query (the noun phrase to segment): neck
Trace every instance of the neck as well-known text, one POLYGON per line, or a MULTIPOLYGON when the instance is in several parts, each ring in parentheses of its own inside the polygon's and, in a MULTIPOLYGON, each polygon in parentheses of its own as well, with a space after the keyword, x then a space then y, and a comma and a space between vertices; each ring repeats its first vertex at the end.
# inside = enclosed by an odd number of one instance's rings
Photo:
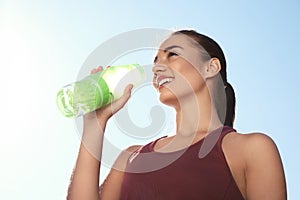
POLYGON ((177 126, 176 135, 181 136, 187 137, 194 136, 202 137, 213 130, 218 128, 223 125, 219 120, 215 107, 214 107, 208 92, 200 95, 193 95, 186 97, 179 102, 180 106, 176 107, 176 121, 177 126))

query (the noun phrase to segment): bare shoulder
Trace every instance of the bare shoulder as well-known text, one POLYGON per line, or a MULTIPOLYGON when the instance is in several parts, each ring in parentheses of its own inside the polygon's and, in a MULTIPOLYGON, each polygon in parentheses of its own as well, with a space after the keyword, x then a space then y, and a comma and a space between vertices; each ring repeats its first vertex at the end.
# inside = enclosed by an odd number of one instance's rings
POLYGON ((277 148, 275 143, 271 137, 263 133, 257 132, 250 133, 246 133, 230 132, 226 138, 225 136, 224 142, 229 143, 235 147, 236 148, 243 149, 247 151, 252 151, 265 150, 267 149, 272 150, 276 150, 277 152, 277 148))
POLYGON ((243 191, 244 196, 250 199, 254 199, 279 200, 286 199, 286 186, 284 172, 282 163, 279 152, 275 143, 271 137, 263 133, 244 133, 230 132, 224 139, 223 144, 225 148, 225 154, 226 154, 231 168, 241 191, 243 191))
POLYGON ((279 161, 280 159, 279 152, 277 146, 274 141, 271 137, 263 133, 250 133, 246 134, 239 134, 242 139, 243 143, 244 155, 247 160, 249 166, 256 162, 262 162, 270 161, 267 163, 273 163, 271 162, 275 160, 274 159, 279 161))
POLYGON ((124 150, 130 153, 132 153, 136 151, 143 146, 141 145, 134 145, 130 146, 124 150))
POLYGON ((125 149, 120 153, 113 166, 114 169, 118 169, 120 171, 124 171, 129 157, 136 151, 143 146, 141 145, 134 145, 130 146, 125 149))
POLYGON ((247 196, 251 199, 266 199, 279 200, 286 199, 286 185, 284 171, 283 166, 279 152, 275 143, 272 138, 262 133, 253 133, 249 134, 245 134, 244 137, 245 143, 244 152, 244 156, 246 160, 246 170, 245 170, 247 186, 247 196))
POLYGON ((124 158, 128 158, 132 153, 136 151, 142 147, 142 145, 134 145, 130 146, 123 150, 120 154, 118 158, 119 159, 124 158))
POLYGON ((238 133, 239 136, 243 138, 245 142, 250 143, 248 144, 253 145, 258 143, 262 144, 261 143, 271 144, 273 145, 275 144, 272 138, 266 134, 264 133, 258 132, 255 132, 251 133, 238 133))
POLYGON ((275 163, 280 164, 281 160, 277 146, 271 137, 263 133, 256 132, 252 133, 245 133, 231 132, 224 138, 223 145, 225 152, 232 156, 232 160, 238 158, 239 162, 243 162, 243 169, 250 169, 253 167, 257 167, 260 162, 263 165, 272 167, 270 163, 275 163))
MULTIPOLYGON (((278 159, 276 160, 280 161, 280 157, 278 149, 276 144, 272 138, 266 134, 264 133, 259 132, 247 133, 241 133, 233 132, 228 135, 227 141, 226 139, 225 141, 230 148, 237 150, 237 148, 241 156, 242 156, 244 161, 246 165, 250 166, 255 162, 271 160, 278 159)), ((273 162, 268 162, 271 163, 273 162)))
POLYGON ((116 170, 120 172, 124 172, 127 164, 128 159, 132 154, 133 153, 139 149, 143 145, 132 145, 123 150, 119 155, 115 161, 112 167, 111 171, 112 171, 116 170))

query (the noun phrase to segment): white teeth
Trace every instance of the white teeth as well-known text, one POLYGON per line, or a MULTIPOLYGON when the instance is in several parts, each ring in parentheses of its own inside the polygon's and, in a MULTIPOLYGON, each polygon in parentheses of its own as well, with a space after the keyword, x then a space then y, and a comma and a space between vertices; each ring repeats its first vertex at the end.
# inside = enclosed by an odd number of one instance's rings
POLYGON ((158 82, 158 85, 159 87, 164 84, 172 81, 174 79, 170 78, 164 78, 166 79, 162 79, 162 80, 158 82))

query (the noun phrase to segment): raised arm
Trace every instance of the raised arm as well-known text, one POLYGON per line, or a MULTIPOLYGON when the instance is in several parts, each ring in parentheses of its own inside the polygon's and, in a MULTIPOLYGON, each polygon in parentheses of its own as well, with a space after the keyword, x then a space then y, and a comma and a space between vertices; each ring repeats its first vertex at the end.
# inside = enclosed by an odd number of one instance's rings
POLYGON ((287 200, 286 185, 283 167, 281 159, 279 153, 275 144, 272 139, 267 136, 263 134, 250 134, 248 138, 247 144, 245 148, 246 156, 246 186, 247 200, 287 200))
MULTIPOLYGON (((109 118, 123 107, 126 103, 130 97, 131 93, 132 85, 126 86, 126 88, 122 97, 121 98, 106 106, 99 109, 95 112, 90 113, 84 116, 84 123, 83 134, 81 143, 76 163, 71 178, 67 196, 67 200, 99 200, 99 186, 100 164, 103 142, 104 133, 107 122, 109 118)), ((93 73, 103 69, 99 68, 95 70, 94 69, 93 73)))

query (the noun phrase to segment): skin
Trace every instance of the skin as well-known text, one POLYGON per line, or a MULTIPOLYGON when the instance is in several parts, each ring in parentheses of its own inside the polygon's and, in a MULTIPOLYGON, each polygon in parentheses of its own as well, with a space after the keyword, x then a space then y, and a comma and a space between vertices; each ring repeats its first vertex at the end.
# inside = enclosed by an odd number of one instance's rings
MULTIPOLYGON (((210 92, 215 86, 217 75, 221 68, 219 60, 214 58, 204 60, 200 58, 201 52, 187 36, 179 35, 175 35, 166 40, 161 46, 155 59, 155 64, 153 68, 153 85, 159 92, 160 101, 165 104, 173 107, 176 111, 176 134, 159 140, 154 147, 154 151, 169 152, 184 148, 198 141, 207 135, 211 131, 223 125, 216 114, 216 109, 212 104, 210 92), (166 84, 162 87, 157 87, 156 78, 161 76, 172 77, 172 81, 166 84)), ((228 164, 235 181, 245 199, 252 200, 282 200, 286 199, 286 186, 283 168, 279 153, 275 144, 271 138, 261 133, 257 133, 243 134, 235 132, 231 132, 225 136, 222 143, 222 147, 228 164)), ((122 97, 108 106, 102 108, 84 117, 84 127, 83 138, 78 157, 69 188, 68 199, 105 199, 113 200, 119 198, 126 162, 131 152, 137 150, 140 146, 132 146, 127 149, 120 155, 103 184, 99 188, 100 158, 103 142, 103 135, 105 131, 105 126, 110 117, 123 107, 129 99, 132 86, 127 86, 122 97), (92 154, 90 149, 95 149, 92 154)), ((92 70, 92 74, 102 69, 102 68, 92 70)))

